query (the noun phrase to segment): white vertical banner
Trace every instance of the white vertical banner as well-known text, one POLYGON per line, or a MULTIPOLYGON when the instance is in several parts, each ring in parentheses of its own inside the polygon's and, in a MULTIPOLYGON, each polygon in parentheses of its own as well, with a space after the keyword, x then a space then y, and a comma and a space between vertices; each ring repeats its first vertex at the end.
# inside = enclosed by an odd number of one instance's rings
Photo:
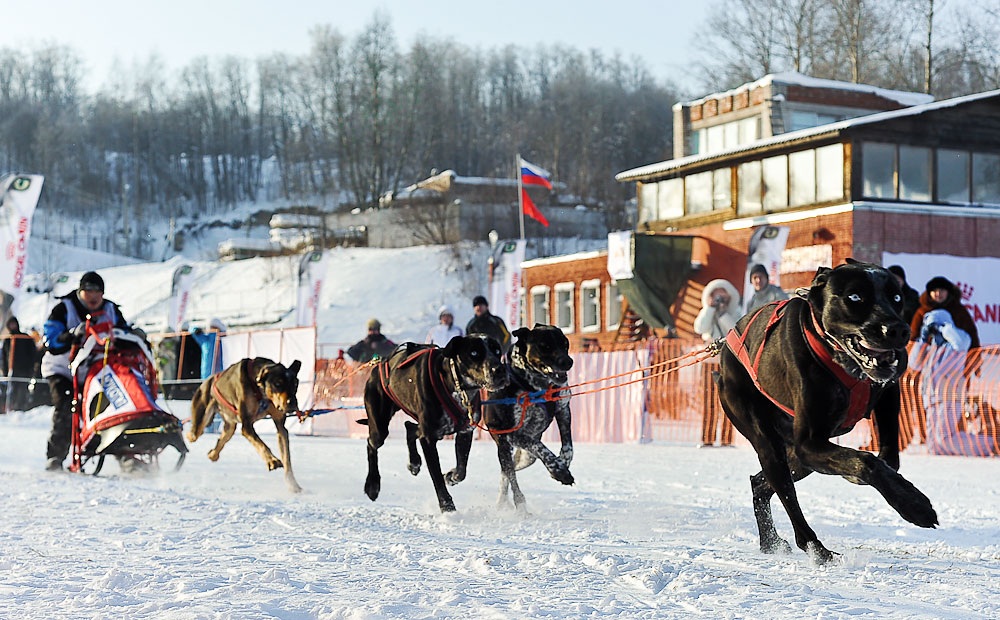
POLYGON ((743 303, 748 304, 755 291, 750 281, 750 272, 753 266, 757 264, 763 265, 768 273, 769 283, 780 287, 780 277, 782 253, 785 249, 790 230, 789 226, 778 226, 766 225, 758 228, 754 232, 751 238, 748 249, 748 260, 745 275, 743 303))
POLYGON ((0 255, 0 307, 4 321, 12 311, 13 305, 22 287, 28 254, 28 243, 30 236, 32 219, 42 188, 44 177, 40 175, 10 174, 0 179, 0 244, 2 251, 0 255))
POLYGON ((632 279, 634 275, 634 264, 633 231, 628 230, 608 233, 608 262, 607 269, 610 276, 615 280, 624 279, 632 279))
POLYGON ((194 277, 194 267, 185 264, 177 267, 173 273, 171 293, 167 321, 168 329, 172 331, 179 331, 184 322, 189 304, 191 287, 194 277))
POLYGON ((512 331, 520 326, 520 291, 522 286, 521 269, 521 264, 524 260, 525 250, 525 239, 513 241, 505 241, 498 245, 494 258, 492 279, 489 302, 493 313, 503 319, 508 328, 512 331))
POLYGON ((299 265, 298 278, 298 296, 296 310, 296 325, 300 327, 313 326, 317 325, 317 315, 320 295, 326 270, 326 258, 322 250, 310 250, 303 255, 299 265))

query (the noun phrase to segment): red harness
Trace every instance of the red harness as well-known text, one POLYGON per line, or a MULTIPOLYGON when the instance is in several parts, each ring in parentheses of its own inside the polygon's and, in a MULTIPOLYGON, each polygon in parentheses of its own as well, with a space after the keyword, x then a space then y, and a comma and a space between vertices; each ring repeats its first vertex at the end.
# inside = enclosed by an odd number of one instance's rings
MULTIPOLYGON (((758 368, 761 355, 767 339, 774 327, 785 314, 787 304, 794 300, 789 299, 779 302, 773 302, 758 309, 747 324, 743 334, 737 334, 735 327, 729 331, 726 337, 726 343, 747 371, 754 384, 760 392, 779 408, 790 416, 796 415, 793 409, 781 403, 763 389, 758 379, 758 368), (773 312, 766 325, 762 339, 752 362, 745 341, 751 325, 764 310, 773 307, 773 312)), ((810 306, 810 314, 814 328, 819 335, 803 326, 803 334, 813 354, 822 365, 830 371, 849 392, 849 404, 845 420, 841 426, 841 430, 849 430, 870 413, 871 379, 856 379, 834 361, 832 354, 822 338, 824 332, 810 306)))
MULTIPOLYGON (((254 394, 259 403, 263 404, 266 400, 263 395, 257 382, 254 380, 252 372, 252 360, 247 357, 244 362, 246 372, 252 384, 254 390, 254 394)), ((240 413, 236 406, 232 403, 226 400, 217 386, 217 381, 213 381, 211 392, 215 399, 238 417, 240 413)))
MULTIPOLYGON (((413 362, 422 355, 426 355, 429 375, 431 380, 431 386, 444 410, 451 419, 456 430, 462 427, 460 422, 468 419, 468 415, 462 407, 455 401, 450 392, 445 386, 439 373, 435 372, 432 365, 433 359, 432 352, 437 348, 427 348, 414 353, 396 367, 401 369, 413 362)), ((390 371, 388 358, 378 365, 379 378, 384 391, 401 410, 418 422, 418 416, 402 404, 400 400, 391 389, 389 378, 390 371)))

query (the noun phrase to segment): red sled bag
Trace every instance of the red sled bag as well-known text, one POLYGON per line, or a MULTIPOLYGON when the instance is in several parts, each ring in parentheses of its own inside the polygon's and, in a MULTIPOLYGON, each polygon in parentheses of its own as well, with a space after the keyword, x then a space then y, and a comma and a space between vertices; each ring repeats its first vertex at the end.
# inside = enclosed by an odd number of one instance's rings
POLYGON ((181 435, 181 421, 161 408, 156 401, 158 383, 152 355, 144 338, 130 330, 114 327, 100 315, 88 317, 85 342, 74 355, 70 368, 74 378, 74 397, 71 471, 82 471, 92 458, 98 457, 94 475, 99 472, 107 455, 114 455, 122 462, 130 460, 142 470, 158 469, 158 455, 168 446, 174 447, 180 455, 176 467, 180 467, 188 451, 181 435))

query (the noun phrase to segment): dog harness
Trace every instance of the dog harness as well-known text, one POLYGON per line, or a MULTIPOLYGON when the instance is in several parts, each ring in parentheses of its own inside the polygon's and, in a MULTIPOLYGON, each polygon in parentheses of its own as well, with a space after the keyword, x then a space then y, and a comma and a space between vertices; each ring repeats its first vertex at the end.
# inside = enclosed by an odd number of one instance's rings
MULTIPOLYGON (((468 419, 468 415, 462 407, 453 398, 450 391, 446 387, 439 373, 435 372, 432 365, 433 359, 432 353, 436 348, 426 348, 411 355, 395 368, 403 368, 414 362, 422 355, 426 355, 429 374, 433 391, 445 412, 451 419, 456 430, 462 427, 460 422, 468 419)), ((420 420, 418 416, 404 405, 391 389, 389 378, 390 372, 389 361, 387 358, 378 365, 379 378, 383 389, 397 407, 416 421, 420 420)))
MULTIPOLYGON (((738 334, 735 327, 727 333, 726 343, 745 368, 757 389, 781 410, 794 417, 795 413, 793 409, 781 403, 763 389, 758 378, 758 367, 765 344, 774 327, 785 316, 786 308, 792 299, 770 303, 758 309, 747 324, 742 334, 738 334), (773 307, 773 311, 765 327, 763 336, 752 362, 745 342, 750 327, 764 310, 773 307)), ((803 326, 802 331, 810 350, 818 361, 833 374, 836 378, 849 392, 849 404, 845 419, 840 428, 845 431, 850 430, 862 419, 868 416, 870 409, 871 379, 857 379, 836 363, 825 344, 825 332, 816 318, 813 308, 809 305, 810 315, 815 333, 803 326)), ((842 349, 835 343, 829 343, 838 350, 842 349)))
MULTIPOLYGON (((269 401, 264 396, 257 382, 253 379, 252 368, 252 360, 248 358, 244 360, 245 370, 252 383, 254 394, 260 404, 260 410, 266 409, 269 401)), ((217 380, 212 383, 211 393, 215 399, 235 415, 239 417, 239 411, 235 405, 226 399, 222 394, 217 385, 217 380)))

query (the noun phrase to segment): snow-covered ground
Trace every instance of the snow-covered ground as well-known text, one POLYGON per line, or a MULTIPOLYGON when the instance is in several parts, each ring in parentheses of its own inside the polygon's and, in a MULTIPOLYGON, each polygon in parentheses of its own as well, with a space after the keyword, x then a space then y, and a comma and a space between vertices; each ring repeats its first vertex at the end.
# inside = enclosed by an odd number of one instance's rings
MULTIPOLYGON (((364 497, 365 445, 361 440, 292 436, 292 450, 297 478, 307 492, 290 496, 279 472, 269 472, 247 442, 237 435, 216 464, 205 457, 216 436, 206 435, 196 444, 180 472, 151 476, 123 476, 112 462, 99 477, 43 472, 48 408, 0 416, 0 482, 4 499, 0 543, 0 618, 229 618, 238 619, 525 618, 999 618, 1000 607, 1000 460, 904 455, 902 472, 935 502, 941 528, 927 531, 903 522, 872 489, 818 474, 798 483, 799 497, 811 524, 828 547, 842 554, 838 563, 816 568, 801 551, 771 557, 759 553, 747 477, 758 469, 753 451, 741 448, 700 449, 662 444, 578 445, 573 466, 576 486, 559 486, 537 465, 520 473, 530 515, 495 508, 499 474, 492 441, 473 445, 469 479, 452 489, 458 512, 440 515, 426 472, 414 479, 406 470, 404 438, 392 436, 382 451, 382 495, 375 504, 364 497)), ((778 503, 773 502, 779 531, 790 538, 790 527, 778 503)), ((454 462, 449 443, 441 447, 445 467, 454 462)))

